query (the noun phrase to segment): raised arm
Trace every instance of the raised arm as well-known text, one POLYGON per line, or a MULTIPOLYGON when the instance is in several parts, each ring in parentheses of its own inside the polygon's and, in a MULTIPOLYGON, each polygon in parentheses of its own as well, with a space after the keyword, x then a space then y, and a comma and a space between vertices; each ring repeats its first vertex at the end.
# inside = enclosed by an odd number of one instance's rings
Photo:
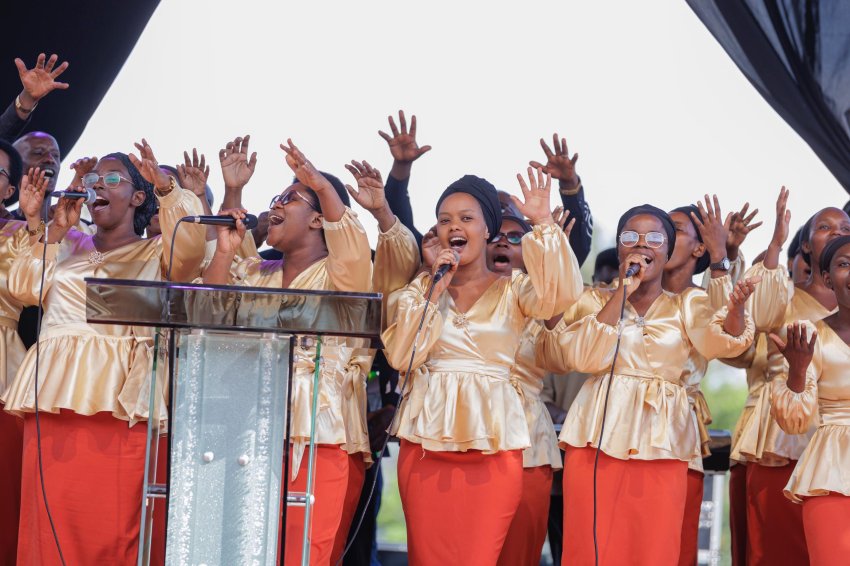
POLYGON ((0 117, 0 139, 5 139, 11 141, 19 135, 29 120, 33 111, 41 99, 54 90, 63 90, 69 87, 68 83, 59 82, 55 80, 69 67, 68 61, 56 66, 59 57, 54 53, 49 59, 42 53, 38 56, 35 66, 30 70, 20 58, 15 58, 15 64, 17 68, 22 86, 22 90, 15 100, 0 117))
POLYGON ((388 122, 392 135, 380 130, 379 135, 386 141, 393 159, 393 164, 388 177, 385 188, 387 200, 392 211, 399 219, 413 234, 417 241, 417 245, 421 245, 422 235, 415 227, 412 209, 408 192, 408 187, 412 164, 432 148, 428 145, 419 147, 416 139, 417 127, 417 117, 412 115, 409 131, 404 111, 399 110, 399 124, 400 128, 396 126, 393 116, 388 116, 388 122))
POLYGON ((590 208, 586 201, 582 182, 576 171, 577 153, 570 158, 565 138, 560 138, 556 132, 553 136, 553 143, 554 151, 548 145, 542 137, 539 142, 547 159, 545 166, 538 161, 531 161, 530 165, 535 168, 543 168, 544 172, 551 174, 559 183, 559 192, 563 206, 575 223, 569 237, 570 243, 580 265, 584 263, 591 249, 593 223, 590 208))
POLYGON ((813 363, 815 359, 820 360, 820 355, 816 355, 817 330, 809 323, 798 322, 790 325, 779 334, 771 334, 770 337, 778 352, 786 361, 784 374, 779 376, 771 382, 771 411, 781 428, 790 434, 803 434, 808 430, 817 413, 818 401, 818 392, 817 381, 820 374, 820 363, 813 363))

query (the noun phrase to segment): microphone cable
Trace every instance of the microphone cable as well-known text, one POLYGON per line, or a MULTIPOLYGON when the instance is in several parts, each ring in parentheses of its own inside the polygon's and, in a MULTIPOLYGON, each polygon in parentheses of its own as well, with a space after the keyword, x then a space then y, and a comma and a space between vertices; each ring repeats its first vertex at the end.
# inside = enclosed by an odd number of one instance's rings
MULTIPOLYGON (((395 427, 408 387, 412 379, 412 369, 417 349, 417 342, 420 336, 429 308, 428 306, 438 279, 433 277, 425 297, 425 306, 416 332, 414 336, 411 353, 401 392, 395 406, 395 412, 387 431, 388 433, 379 452, 378 460, 375 465, 380 466, 380 461, 387 448, 390 437, 389 431, 395 427)), ((334 566, 340 566, 345 556, 351 548, 362 525, 366 514, 369 510, 369 505, 374 495, 378 477, 378 473, 376 471, 371 482, 368 496, 355 528, 342 554, 334 566)))
POLYGON ((596 448, 593 470, 593 485, 592 489, 593 497, 593 514, 592 529, 594 549, 595 566, 599 566, 599 555, 597 525, 597 514, 598 509, 597 500, 597 477, 599 457, 601 450, 604 435, 610 390, 614 375, 614 371, 618 357, 624 325, 624 315, 626 300, 626 288, 628 284, 625 280, 622 285, 624 290, 622 301, 620 307, 620 312, 617 329, 617 339, 611 369, 609 374, 604 397, 602 421, 596 448))
POLYGON ((55 544, 62 566, 66 565, 53 518, 49 507, 43 466, 41 436, 39 404, 40 335, 42 326, 43 306, 43 300, 46 266, 46 255, 49 227, 49 223, 45 221, 41 261, 41 272, 37 310, 36 340, 35 345, 36 356, 35 379, 35 389, 34 402, 37 446, 37 459, 40 485, 44 504, 55 544))

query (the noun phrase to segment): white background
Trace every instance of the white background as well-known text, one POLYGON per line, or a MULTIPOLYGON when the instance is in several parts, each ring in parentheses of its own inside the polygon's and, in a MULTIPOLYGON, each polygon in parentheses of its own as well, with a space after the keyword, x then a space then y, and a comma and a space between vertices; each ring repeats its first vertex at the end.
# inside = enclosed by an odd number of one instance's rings
MULTIPOLYGON (((214 164, 210 182, 220 203, 221 181, 216 155, 227 140, 249 133, 259 158, 256 174, 246 190, 245 205, 258 214, 291 178, 277 144, 290 135, 316 165, 351 182, 342 165, 349 159, 367 159, 388 174, 391 158, 376 130, 387 128, 386 115, 402 108, 419 116, 419 142, 435 147, 414 166, 411 191, 417 226, 423 231, 434 222, 433 204, 443 188, 464 173, 475 173, 510 191, 516 188, 515 174, 541 155, 537 140, 557 130, 580 155, 578 166, 595 219, 597 246, 612 246, 617 216, 628 207, 647 201, 667 209, 693 201, 706 192, 716 192, 727 209, 749 200, 759 207, 766 222, 744 247, 749 259, 765 247, 770 236, 776 192, 783 183, 790 187, 794 227, 822 206, 842 206, 848 197, 808 147, 757 94, 683 0, 588 2, 404 2, 383 0, 364 2, 243 2, 164 0, 76 146, 67 154, 60 184, 71 178, 66 166, 80 156, 132 150, 132 142, 146 136, 162 163, 176 163, 186 148, 199 147, 214 164)), ((375 223, 360 214, 373 237, 375 223)))

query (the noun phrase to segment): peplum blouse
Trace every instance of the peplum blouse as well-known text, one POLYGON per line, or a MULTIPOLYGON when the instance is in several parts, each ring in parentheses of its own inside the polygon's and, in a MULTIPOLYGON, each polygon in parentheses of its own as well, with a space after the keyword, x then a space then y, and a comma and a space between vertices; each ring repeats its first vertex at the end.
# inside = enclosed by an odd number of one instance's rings
MULTIPOLYGON (((850 375, 847 370, 850 365, 850 347, 822 320, 813 325, 818 333, 813 359, 807 371, 804 390, 798 393, 787 388, 787 373, 773 381, 771 391, 773 413, 778 423, 789 435, 805 434, 813 423, 818 427, 799 459, 784 492, 789 499, 799 503, 803 497, 826 495, 832 491, 850 497, 850 375)), ((811 337, 812 325, 808 324, 811 337)))
MULTIPOLYGON (((202 214, 200 202, 192 192, 177 188, 165 196, 158 196, 163 233, 161 237, 140 240, 101 254, 95 249, 92 236, 76 230, 69 230, 62 242, 46 245, 46 262, 41 263, 46 244, 37 243, 15 260, 9 275, 9 291, 17 300, 28 305, 37 305, 42 270, 44 266, 44 315, 40 337, 39 410, 56 413, 64 409, 83 415, 110 412, 117 419, 129 421, 131 425, 148 417, 154 329, 119 325, 89 325, 86 321, 86 293, 85 278, 104 278, 158 281, 163 279, 168 266, 173 226, 182 216, 202 214)), ((191 281, 198 273, 204 253, 204 226, 185 223, 178 231, 174 245, 172 280, 191 281)), ((19 415, 34 411, 36 350, 32 347, 3 397, 6 410, 19 415)), ((164 390, 159 398, 162 420, 166 419, 164 390)))
MULTIPOLYGON (((736 356, 746 350, 753 338, 753 325, 748 316, 745 331, 738 337, 727 334, 722 327, 727 312, 725 307, 718 311, 712 305, 707 293, 700 288, 691 288, 679 294, 662 292, 643 317, 638 316, 628 301, 623 325, 621 347, 608 402, 607 431, 600 449, 610 456, 621 459, 675 459, 688 462, 701 456, 695 413, 691 408, 683 379, 683 371, 694 350, 705 359, 736 356)), ((613 295, 613 290, 590 288, 553 330, 545 332, 544 337, 538 344, 538 360, 548 369, 561 373, 571 370, 592 374, 581 389, 568 414, 560 436, 561 446, 596 447, 602 421, 607 381, 617 340, 617 327, 597 321, 596 315, 613 295)))
POLYGON ((26 350, 17 332, 20 315, 24 305, 9 292, 8 279, 13 262, 18 256, 28 253, 30 244, 25 222, 14 220, 0 220, 0 396, 5 391, 21 364, 25 356, 26 350))
MULTIPOLYGON (((770 406, 770 383, 786 371, 784 359, 766 335, 764 345, 768 362, 763 384, 751 384, 745 410, 746 415, 742 415, 738 453, 741 460, 757 462, 765 466, 781 466, 800 458, 814 430, 798 434, 790 435, 779 427, 771 413, 770 406)), ((748 303, 758 330, 765 333, 779 331, 787 324, 800 320, 818 321, 832 313, 807 292, 794 286, 783 266, 768 270, 760 262, 751 268, 748 276, 761 276, 762 280, 757 286, 748 303)))
POLYGON ((522 335, 517 349, 515 362, 511 370, 511 375, 518 383, 521 389, 523 407, 530 437, 530 446, 523 451, 523 467, 528 468, 548 465, 554 469, 559 469, 563 467, 557 438, 550 414, 541 397, 544 379, 548 372, 537 365, 536 354, 536 342, 545 329, 540 320, 530 319, 522 335))
POLYGON ((425 299, 432 280, 430 274, 421 274, 404 289, 394 294, 389 303, 396 316, 382 336, 388 362, 401 372, 406 372, 420 319, 425 312, 425 323, 417 341, 410 389, 397 418, 396 435, 431 451, 456 451, 479 450, 487 453, 528 448, 530 440, 522 399, 523 389, 517 376, 512 373, 518 345, 530 318, 547 319, 569 307, 581 295, 582 283, 578 263, 562 230, 556 225, 537 225, 522 238, 522 249, 528 273, 514 271, 511 276, 498 278, 465 313, 458 310, 449 292, 444 292, 435 303, 425 299))
MULTIPOLYGON (((372 265, 370 248, 366 234, 355 213, 347 208, 339 222, 324 221, 324 231, 328 254, 297 275, 288 288, 306 290, 327 290, 351 292, 367 292, 371 290, 372 265)), ((354 354, 366 347, 365 340, 328 336, 322 338, 315 439, 316 444, 337 445, 350 454, 362 451, 364 447, 355 439, 351 445, 346 430, 344 404, 354 395, 360 369, 354 354)), ((312 399, 316 349, 315 341, 308 338, 300 341, 293 351, 293 373, 291 377, 291 441, 293 445, 292 477, 296 478, 304 451, 310 440, 312 399)), ((283 260, 263 260, 257 256, 240 261, 232 275, 235 284, 253 287, 282 288, 282 276, 283 260)), ((347 316, 343 311, 337 316, 347 316)), ((368 457, 368 434, 366 452, 368 457)))

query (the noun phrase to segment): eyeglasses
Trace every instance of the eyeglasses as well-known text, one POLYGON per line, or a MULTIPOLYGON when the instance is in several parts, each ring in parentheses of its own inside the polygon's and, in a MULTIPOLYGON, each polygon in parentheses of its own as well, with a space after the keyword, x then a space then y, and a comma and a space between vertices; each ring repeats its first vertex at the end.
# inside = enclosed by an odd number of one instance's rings
POLYGON ((95 186, 99 180, 103 180, 104 185, 108 188, 115 188, 119 186, 122 181, 131 182, 130 180, 123 177, 117 172, 110 172, 102 176, 92 172, 84 175, 82 179, 83 186, 87 188, 91 188, 95 186))
POLYGON ((269 205, 269 209, 273 209, 278 205, 284 206, 298 199, 300 199, 307 203, 310 208, 319 214, 321 212, 316 205, 315 205, 308 199, 295 190, 292 190, 283 194, 279 194, 273 197, 269 205))
POLYGON ((0 175, 4 175, 6 176, 9 181, 10 179, 10 175, 8 171, 4 167, 0 166, 0 175))
POLYGON ((509 244, 514 245, 519 245, 524 235, 522 232, 514 231, 506 233, 501 232, 495 235, 491 241, 491 243, 499 243, 502 239, 506 239, 509 244))
POLYGON ((637 245, 641 236, 643 236, 646 245, 651 248, 660 248, 665 242, 667 237, 663 234, 658 232, 649 232, 645 234, 640 234, 634 231, 624 231, 620 234, 619 239, 620 243, 625 247, 633 247, 637 245))

